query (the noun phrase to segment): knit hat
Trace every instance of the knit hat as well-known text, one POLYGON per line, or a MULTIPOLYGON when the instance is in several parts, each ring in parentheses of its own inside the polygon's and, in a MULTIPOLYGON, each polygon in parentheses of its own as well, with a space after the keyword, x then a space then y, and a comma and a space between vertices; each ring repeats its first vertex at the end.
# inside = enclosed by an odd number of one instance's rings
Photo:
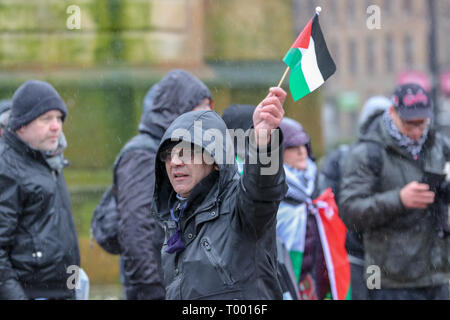
POLYGON ((316 160, 312 152, 311 143, 310 138, 308 134, 300 123, 290 118, 284 117, 280 124, 280 128, 283 134, 283 150, 288 148, 295 147, 303 145, 307 148, 308 155, 312 160, 316 160))
POLYGON ((43 114, 51 110, 58 110, 62 112, 62 120, 64 121, 68 112, 64 102, 58 93, 51 84, 43 81, 30 80, 27 81, 18 88, 14 94, 9 122, 9 126, 11 130, 15 131, 31 122, 43 114))
POLYGON ((426 91, 420 85, 412 83, 407 84, 399 85, 396 89, 392 98, 394 107, 399 114, 403 120, 409 120, 425 118, 433 118, 432 103, 430 97, 426 91))

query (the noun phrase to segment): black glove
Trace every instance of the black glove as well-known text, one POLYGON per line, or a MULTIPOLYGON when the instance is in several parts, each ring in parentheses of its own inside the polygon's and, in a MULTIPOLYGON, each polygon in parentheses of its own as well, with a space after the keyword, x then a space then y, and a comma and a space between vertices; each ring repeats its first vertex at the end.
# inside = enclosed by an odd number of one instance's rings
POLYGON ((28 298, 25 293, 22 287, 18 281, 14 279, 8 279, 1 283, 0 284, 0 300, 28 300, 28 298))

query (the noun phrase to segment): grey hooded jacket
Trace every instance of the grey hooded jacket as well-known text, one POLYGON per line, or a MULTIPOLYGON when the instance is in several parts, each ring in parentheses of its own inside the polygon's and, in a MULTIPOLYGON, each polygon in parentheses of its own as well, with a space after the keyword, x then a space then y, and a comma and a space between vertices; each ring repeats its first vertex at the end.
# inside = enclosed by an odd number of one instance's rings
POLYGON ((382 117, 379 117, 373 125, 373 130, 364 131, 360 139, 360 143, 353 147, 344 165, 340 195, 341 217, 350 230, 354 229, 363 231, 365 254, 365 267, 372 265, 380 267, 381 288, 408 288, 441 285, 447 283, 450 276, 450 237, 439 237, 440 226, 438 218, 429 209, 405 209, 400 198, 400 190, 411 181, 423 181, 424 172, 443 173, 445 162, 449 160, 447 151, 450 146, 448 139, 431 129, 417 161, 404 149, 399 147, 384 127, 382 117))
POLYGON ((163 239, 163 230, 151 215, 151 206, 154 187, 154 169, 156 152, 163 134, 173 120, 181 114, 192 110, 206 98, 211 99, 210 91, 200 80, 183 70, 176 69, 167 73, 162 80, 153 86, 148 92, 144 99, 143 108, 139 130, 140 134, 131 139, 124 147, 115 161, 114 178, 116 197, 120 214, 119 227, 119 239, 126 295, 126 299, 163 299, 165 295, 162 272, 160 262, 160 251, 163 239))
MULTIPOLYGON (((222 143, 213 144, 215 148, 211 150, 211 139, 207 133, 216 130, 225 137, 226 125, 217 113, 210 111, 195 111, 180 116, 167 130, 163 138, 158 153, 174 137, 201 146, 211 154, 219 168, 195 186, 188 199, 188 204, 179 224, 182 239, 186 247, 183 251, 175 253, 166 253, 167 241, 175 232, 177 225, 171 218, 169 211, 175 203, 175 193, 169 181, 163 161, 157 161, 155 168, 156 182, 154 197, 154 215, 164 224, 166 237, 162 250, 162 261, 166 286, 166 299, 282 299, 282 292, 277 278, 276 217, 279 204, 287 190, 282 162, 281 148, 264 150, 277 158, 275 174, 269 175, 261 175, 262 164, 246 164, 243 176, 238 175, 233 153, 231 141, 227 146, 225 138, 222 143), (176 136, 175 130, 185 129, 189 134, 182 137, 176 136), (216 175, 206 188, 197 188, 216 175), (225 160, 231 156, 231 163, 222 161, 221 154, 225 160)), ((247 154, 254 156, 256 151, 254 143, 249 143, 247 154)))

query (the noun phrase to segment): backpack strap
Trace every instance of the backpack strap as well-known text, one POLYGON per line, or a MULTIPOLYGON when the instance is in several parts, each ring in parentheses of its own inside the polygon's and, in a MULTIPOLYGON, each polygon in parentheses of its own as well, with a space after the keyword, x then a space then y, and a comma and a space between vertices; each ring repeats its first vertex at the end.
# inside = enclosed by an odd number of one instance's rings
POLYGON ((379 177, 381 173, 383 166, 382 147, 379 143, 370 141, 371 142, 365 142, 367 145, 368 165, 371 170, 375 175, 379 177))
POLYGON ((114 162, 113 169, 113 181, 112 186, 113 184, 112 192, 115 198, 117 193, 116 188, 116 171, 123 156, 129 152, 139 149, 143 149, 151 151, 155 153, 157 152, 159 145, 155 138, 152 137, 145 133, 141 133, 129 141, 123 148, 119 154, 116 158, 114 162))

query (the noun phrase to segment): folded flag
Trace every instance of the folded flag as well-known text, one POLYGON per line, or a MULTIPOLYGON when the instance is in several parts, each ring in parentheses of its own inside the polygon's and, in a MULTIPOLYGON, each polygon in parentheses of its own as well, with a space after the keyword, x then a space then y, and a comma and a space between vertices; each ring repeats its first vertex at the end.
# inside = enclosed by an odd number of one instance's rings
POLYGON ((350 266, 347 252, 345 246, 346 234, 347 230, 344 224, 338 215, 338 209, 331 188, 328 188, 316 199, 313 202, 317 209, 316 217, 317 221, 323 250, 325 258, 333 300, 351 300, 351 287, 350 266))
MULTIPOLYGON (((320 240, 321 247, 323 251, 331 293, 332 300, 351 300, 351 287, 350 266, 347 252, 345 246, 346 234, 347 230, 339 215, 338 210, 331 187, 322 193, 319 197, 310 202, 309 200, 304 203, 295 205, 285 201, 281 202, 277 215, 277 224, 276 228, 277 236, 281 238, 287 250, 289 250, 293 270, 296 276, 298 282, 301 299, 322 299, 318 294, 321 290, 318 286, 320 281, 313 274, 313 279, 307 277, 308 274, 302 275, 303 260, 305 251, 307 232, 313 232, 307 230, 308 218, 312 219, 316 219, 320 240), (302 276, 302 282, 299 281, 302 276)), ((317 269, 323 263, 318 260, 319 255, 315 254, 313 259, 308 263, 314 265, 313 269, 317 269)), ((290 175, 289 168, 285 167, 285 171, 287 178, 290 175)), ((313 247, 308 250, 315 250, 313 247)))
POLYGON ((318 13, 313 17, 300 34, 288 52, 283 59, 284 62, 291 70, 289 85, 294 101, 298 100, 312 92, 323 84, 336 70, 336 66, 329 52, 320 27, 319 22, 318 13))

